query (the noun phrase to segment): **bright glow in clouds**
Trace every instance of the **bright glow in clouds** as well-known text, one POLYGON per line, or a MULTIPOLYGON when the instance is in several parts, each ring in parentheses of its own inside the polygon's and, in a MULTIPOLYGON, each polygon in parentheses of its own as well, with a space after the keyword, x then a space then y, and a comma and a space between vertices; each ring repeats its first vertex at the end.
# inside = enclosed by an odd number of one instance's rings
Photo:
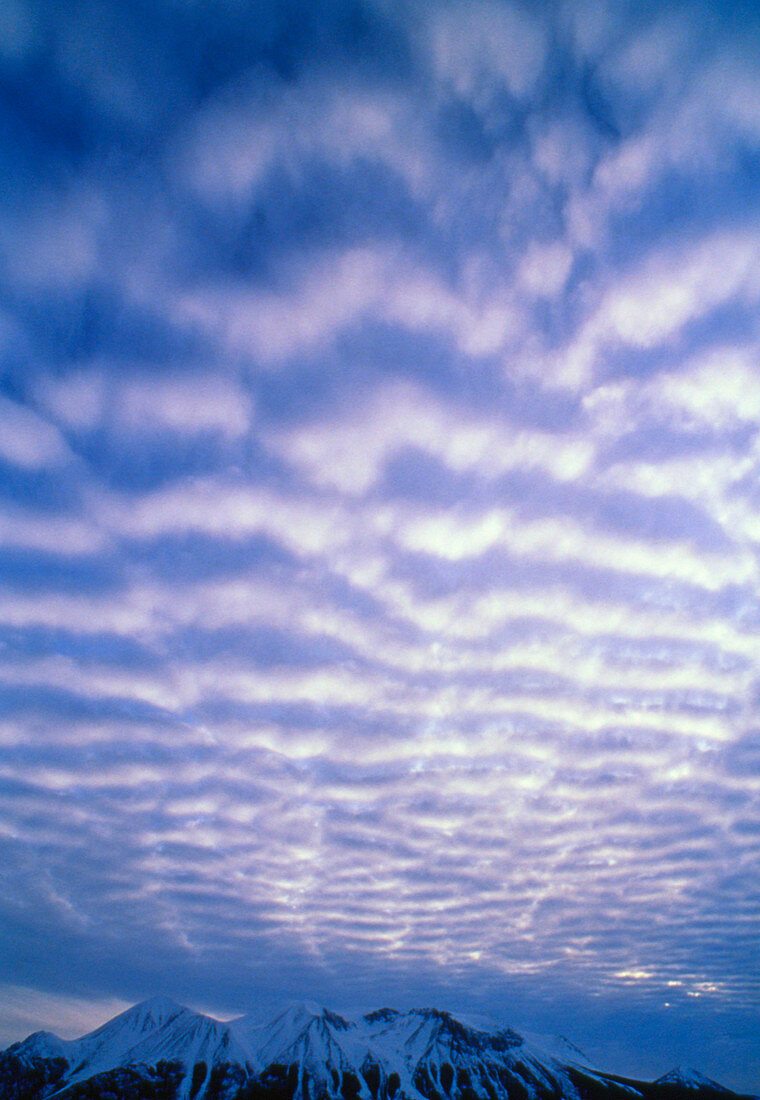
POLYGON ((308 19, 288 5, 157 5, 139 15, 120 0, 78 6, 76 19, 45 1, 4 6, 0 66, 9 95, 0 130, 6 198, 0 220, 5 262, 0 407, 0 1043, 45 1026, 72 1035, 155 990, 224 1015, 304 994, 336 1007, 433 1004, 498 1014, 508 1024, 567 1034, 613 1071, 658 1075, 680 1062, 749 1092, 760 1089, 757 940, 760 923, 760 345, 758 28, 721 5, 455 3, 318 5, 308 19))

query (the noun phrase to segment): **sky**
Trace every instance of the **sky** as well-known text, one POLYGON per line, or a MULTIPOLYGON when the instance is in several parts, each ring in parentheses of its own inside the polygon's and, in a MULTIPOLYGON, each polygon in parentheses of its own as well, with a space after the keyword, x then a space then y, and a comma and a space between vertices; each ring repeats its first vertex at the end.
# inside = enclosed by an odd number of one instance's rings
POLYGON ((566 1034, 609 1069, 655 1076, 682 1062, 736 1087, 760 1092, 760 16, 753 3, 291 0, 1 0, 0 34, 0 1044, 44 1027, 75 1036, 153 992, 224 1017, 304 995, 336 1008, 427 1005, 488 1011, 512 1026, 566 1034))

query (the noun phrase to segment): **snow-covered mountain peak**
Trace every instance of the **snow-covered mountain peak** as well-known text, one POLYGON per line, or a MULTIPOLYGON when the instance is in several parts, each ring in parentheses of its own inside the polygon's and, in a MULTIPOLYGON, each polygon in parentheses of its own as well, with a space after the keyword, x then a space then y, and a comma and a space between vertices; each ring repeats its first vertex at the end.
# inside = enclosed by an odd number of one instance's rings
POLYGON ((723 1092, 730 1091, 695 1069, 689 1067, 679 1066, 672 1069, 658 1079, 654 1084, 676 1085, 683 1088, 696 1089, 707 1088, 723 1092))
POLYGON ((264 1025, 254 1016, 237 1018, 228 1025, 238 1042, 246 1046, 257 1063, 262 1065, 298 1063, 315 1071, 320 1065, 342 1070, 353 1063, 355 1040, 350 1034, 357 1031, 356 1024, 347 1020, 323 1006, 309 1001, 300 1001, 289 1004, 264 1025), (350 1051, 344 1049, 345 1042, 349 1043, 350 1051))
POLYGON ((368 1024, 383 1023, 388 1023, 399 1017, 401 1014, 398 1010, 386 1007, 380 1009, 371 1011, 363 1016, 362 1020, 368 1024))
POLYGON ((37 1031, 28 1036, 25 1040, 15 1044, 10 1048, 16 1056, 26 1060, 40 1058, 47 1059, 65 1057, 65 1043, 56 1035, 47 1031, 37 1031))
POLYGON ((316 1021, 326 1021, 330 1026, 341 1030, 345 1030, 354 1025, 324 1006, 312 1001, 297 1001, 289 1004, 274 1020, 286 1022, 295 1027, 307 1027, 316 1021))
POLYGON ((457 1049, 465 1044, 477 1048, 481 1046, 485 1034, 462 1023, 449 1012, 432 1008, 413 1009, 408 1015, 419 1020, 419 1026, 409 1041, 410 1046, 424 1038, 428 1045, 428 1049, 425 1053, 432 1053, 435 1048, 442 1049, 445 1054, 452 1048, 457 1049))
POLYGON ((491 1034, 458 1018, 448 1011, 432 1008, 418 1008, 403 1014, 376 1014, 372 1026, 373 1034, 380 1037, 388 1044, 394 1037, 408 1065, 431 1061, 435 1063, 447 1062, 455 1064, 474 1053, 505 1052, 520 1045, 522 1040, 519 1035, 506 1029, 491 1034))
POLYGON ((161 1026, 181 1013, 190 1011, 167 996, 159 995, 154 995, 136 1005, 129 1011, 138 1017, 157 1026, 161 1026))
POLYGON ((589 1056, 580 1048, 562 1035, 545 1035, 526 1031, 521 1033, 524 1042, 533 1055, 542 1058, 550 1058, 561 1063, 587 1067, 593 1069, 599 1068, 589 1056))
POLYGON ((189 1010, 167 997, 157 995, 134 1005, 93 1032, 93 1037, 102 1033, 112 1034, 119 1030, 125 1034, 131 1033, 136 1039, 151 1031, 164 1027, 174 1019, 189 1010))
POLYGON ((293 1002, 291 1006, 292 1011, 307 1015, 320 1017, 325 1015, 328 1011, 325 1006, 309 1000, 293 1002))
POLYGON ((181 1060, 188 1045, 187 1034, 207 1030, 216 1023, 195 1013, 166 997, 154 997, 133 1006, 89 1034, 66 1045, 66 1054, 72 1065, 72 1079, 82 1080, 96 1073, 106 1072, 120 1065, 151 1064, 163 1059, 176 1057, 181 1060))
MULTIPOLYGON (((279 1042, 287 1046, 295 1042, 311 1029, 322 1029, 326 1027, 338 1031, 344 1031, 356 1026, 323 1006, 311 1001, 300 1001, 291 1003, 281 1010, 267 1023, 259 1026, 258 1030, 265 1031, 279 1042)), ((234 1023, 237 1029, 248 1021, 244 1017, 234 1023)))

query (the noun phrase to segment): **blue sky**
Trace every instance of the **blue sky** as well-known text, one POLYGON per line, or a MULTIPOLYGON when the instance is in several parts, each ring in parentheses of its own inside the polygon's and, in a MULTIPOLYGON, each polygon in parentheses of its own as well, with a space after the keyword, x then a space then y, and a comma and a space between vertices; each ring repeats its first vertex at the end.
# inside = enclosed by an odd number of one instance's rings
POLYGON ((72 1035, 155 990, 221 1015, 304 994, 336 1007, 435 1003, 493 1011, 514 1026, 563 1031, 613 1069, 656 1075, 683 1061, 738 1087, 760 1089, 760 677, 760 30, 754 4, 290 2, 169 0, 61 4, 4 0, 0 8, 0 263, 0 510, 0 1042, 44 1026, 72 1035))

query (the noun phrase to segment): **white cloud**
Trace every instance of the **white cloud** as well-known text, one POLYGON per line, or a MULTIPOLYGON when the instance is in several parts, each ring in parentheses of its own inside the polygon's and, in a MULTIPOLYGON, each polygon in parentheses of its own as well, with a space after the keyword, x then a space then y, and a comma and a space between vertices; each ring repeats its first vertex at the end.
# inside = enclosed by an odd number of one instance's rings
POLYGON ((685 249, 653 256, 630 280, 625 280, 607 293, 592 326, 602 339, 618 340, 635 347, 650 348, 658 345, 680 331, 687 324, 702 317, 711 310, 736 296, 742 301, 753 301, 760 291, 760 239, 753 232, 718 233, 685 249))
POLYGON ((349 517, 340 507, 316 500, 281 497, 267 489, 242 485, 230 486, 221 479, 199 479, 148 494, 133 501, 109 500, 102 503, 101 519, 105 527, 118 534, 146 538, 158 537, 164 534, 196 531, 234 538, 256 532, 268 533, 299 555, 306 556, 336 550, 349 541, 352 533, 349 517))
POLYGON ((680 370, 658 376, 650 386, 646 386, 654 413, 661 410, 686 428, 710 428, 717 432, 734 427, 738 424, 760 424, 760 349, 750 346, 717 347, 691 360, 680 370))
POLYGON ((609 439, 622 434, 633 421, 641 423, 643 417, 651 425, 663 424, 680 431, 709 431, 714 434, 714 442, 710 446, 712 456, 716 458, 715 447, 726 446, 718 437, 721 432, 760 421, 760 351, 752 343, 741 345, 719 345, 697 353, 645 380, 626 378, 603 384, 586 395, 582 403, 592 419, 594 430, 609 439))
POLYGON ((583 59, 597 57, 618 33, 618 22, 613 5, 607 0, 564 0, 559 9, 562 23, 566 29, 574 50, 583 59))
POLYGON ((585 388, 593 377, 597 359, 607 349, 622 345, 645 350, 663 346, 681 333, 686 326, 700 320, 717 308, 733 300, 745 305, 755 302, 760 295, 760 238, 753 230, 716 232, 684 246, 666 248, 651 254, 634 269, 610 282, 592 313, 569 345, 558 357, 553 371, 556 381, 575 388, 585 388))
POLYGON ((520 265, 518 277, 521 284, 530 294, 541 297, 554 297, 562 291, 565 285, 573 263, 573 252, 562 240, 546 244, 531 243, 520 265))
POLYGON ((2 544, 6 546, 21 547, 55 553, 64 553, 73 557, 80 554, 89 554, 103 549, 106 542, 103 532, 88 518, 77 519, 66 516, 53 517, 26 512, 20 509, 13 510, 9 508, 5 510, 3 517, 2 544))
POLYGON ((749 41, 738 49, 722 51, 701 78, 705 101, 710 103, 720 122, 746 140, 756 143, 760 137, 760 72, 752 46, 749 41))
POLYGON ((679 91, 692 77, 690 52, 693 45, 693 37, 688 18, 674 12, 665 10, 649 21, 635 34, 625 36, 605 57, 601 67, 602 80, 613 85, 621 95, 643 95, 649 98, 661 97, 667 92, 679 91))
POLYGON ((647 423, 649 432, 656 433, 661 426, 670 431, 706 433, 704 445, 688 453, 653 458, 632 455, 595 474, 595 483, 602 488, 617 487, 648 497, 680 497, 694 502, 736 543, 750 550, 760 543, 760 527, 754 506, 734 487, 751 477, 760 462, 760 444, 756 439, 737 452, 725 438, 725 433, 760 424, 760 372, 755 349, 751 344, 716 347, 692 356, 672 370, 661 372, 646 381, 624 379, 598 387, 583 399, 597 437, 613 440, 634 423, 647 423))
POLYGON ((47 377, 38 381, 36 388, 36 395, 39 402, 54 418, 70 428, 77 430, 93 428, 103 417, 107 402, 109 386, 105 374, 94 366, 92 368, 73 372, 64 379, 47 377))
POLYGON ((167 429, 181 434, 213 430, 235 438, 248 432, 251 400, 235 381, 219 373, 209 374, 198 373, 181 377, 163 378, 135 378, 125 381, 118 386, 114 395, 115 419, 133 431, 139 432, 152 429, 167 429))
POLYGON ((266 444, 302 472, 305 479, 320 487, 332 486, 348 494, 364 494, 378 480, 388 459, 405 447, 415 447, 438 458, 453 472, 475 471, 489 481, 513 469, 542 469, 560 481, 572 481, 583 475, 593 458, 593 445, 577 434, 551 433, 466 414, 411 385, 391 384, 379 390, 360 412, 335 421, 329 420, 269 435, 266 444))
POLYGON ((257 189, 275 167, 297 178, 306 162, 326 159, 345 167, 360 158, 384 164, 401 176, 414 193, 431 183, 432 167, 428 136, 419 123, 419 111, 404 97, 381 88, 368 89, 357 85, 335 84, 325 80, 305 79, 298 87, 240 88, 207 106, 195 120, 179 156, 186 177, 201 196, 211 202, 243 200, 257 189))
POLYGON ((433 10, 429 30, 433 65, 438 78, 448 84, 455 95, 470 101, 477 110, 487 113, 504 87, 515 96, 522 98, 532 91, 542 74, 547 50, 545 32, 533 16, 511 3, 493 4, 477 0, 472 2, 446 6, 433 10))
POLYGON ((0 454, 9 462, 28 469, 50 468, 63 465, 71 461, 73 456, 62 434, 51 424, 25 405, 0 396, 0 454))
POLYGON ((107 424, 113 429, 142 434, 165 430, 177 433, 217 432, 235 438, 249 431, 252 399, 235 379, 222 374, 200 371, 182 375, 148 374, 129 363, 91 362, 62 379, 44 379, 35 389, 38 399, 56 419, 74 430, 89 430, 107 424))
POLYGON ((594 143, 587 124, 580 118, 572 116, 548 121, 541 119, 536 121, 531 130, 531 152, 533 164, 553 186, 564 185, 574 190, 582 186, 584 180, 590 174, 594 158, 594 143))
POLYGON ((310 350, 329 340, 336 332, 362 317, 383 295, 389 260, 383 255, 360 249, 329 258, 306 274, 294 292, 288 294, 258 293, 223 287, 209 288, 179 297, 175 309, 175 319, 200 326, 218 334, 231 350, 252 355, 257 362, 273 363, 299 351, 310 350))
POLYGON ((755 579, 757 570, 752 554, 747 552, 698 553, 683 543, 648 541, 642 538, 615 537, 587 527, 570 515, 528 520, 507 506, 472 514, 443 511, 411 516, 399 527, 398 540, 409 549, 455 561, 479 555, 491 548, 501 547, 520 557, 545 561, 564 561, 610 569, 639 576, 668 578, 714 591, 731 582, 742 583, 755 579))
POLYGON ((197 325, 216 336, 231 351, 252 356, 257 365, 275 365, 300 352, 309 352, 328 345, 343 330, 367 320, 388 321, 412 331, 451 337, 464 355, 476 357, 498 351, 521 326, 520 313, 506 287, 469 285, 459 288, 449 287, 434 271, 416 266, 395 248, 371 247, 326 252, 311 268, 300 275, 287 290, 280 292, 256 292, 225 286, 211 286, 178 296, 171 308, 175 320, 181 324, 197 325))

